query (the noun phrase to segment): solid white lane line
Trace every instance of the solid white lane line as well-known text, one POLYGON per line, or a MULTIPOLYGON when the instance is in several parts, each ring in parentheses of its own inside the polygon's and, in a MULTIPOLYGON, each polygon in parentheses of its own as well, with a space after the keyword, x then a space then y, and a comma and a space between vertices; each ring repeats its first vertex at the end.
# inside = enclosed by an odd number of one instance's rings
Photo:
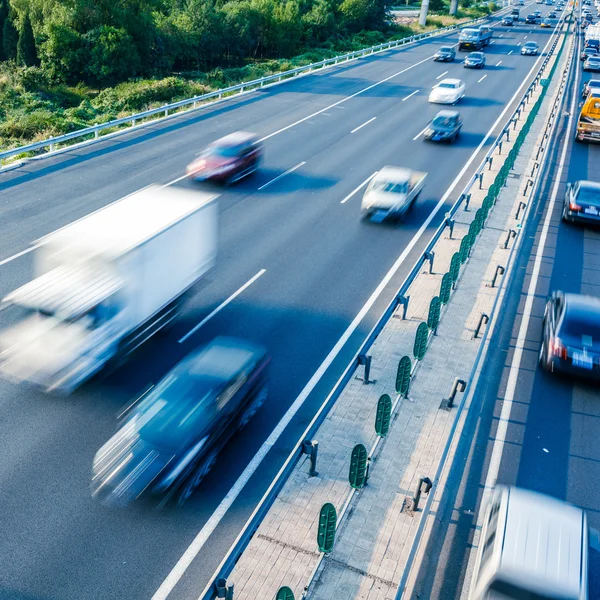
POLYGON ((2 266, 20 257, 29 253, 38 247, 39 247, 39 245, 35 245, 28 248, 9 257, 0 261, 0 266, 2 266))
MULTIPOLYGON (((501 122, 540 61, 541 55, 535 62, 512 97, 506 104, 504 109, 465 164, 455 179, 393 265, 343 334, 297 397, 231 488, 154 594, 151 600, 166 600, 181 578, 197 556, 229 510, 239 495, 271 449, 275 445, 287 426, 297 413, 357 328, 425 232, 436 215, 441 209, 491 136, 501 122)), ((546 48, 551 43, 549 39, 546 48)), ((265 495, 270 494, 268 489, 265 495)))
POLYGON ((500 33, 499 38, 502 38, 503 36, 503 34, 501 34, 500 33))
POLYGON ((289 169, 283 173, 259 187, 258 190, 259 191, 269 186, 285 176, 291 173, 306 164, 306 161, 302 161, 302 162, 289 169))
POLYGON ((224 301, 190 331, 179 340, 179 344, 184 342, 224 308, 249 287, 266 272, 266 269, 262 269, 224 301))
POLYGON ((403 102, 410 98, 416 94, 417 94, 419 90, 416 90, 410 94, 402 99, 403 102))
POLYGON ((345 203, 355 194, 362 188, 374 177, 377 172, 375 172, 372 174, 364 181, 345 197, 340 203, 343 204, 345 203))
POLYGON ((501 63, 502 65, 502 60, 501 60, 495 65, 496 67, 499 66, 501 63))
POLYGON ((482 82, 487 76, 488 75, 484 75, 476 82, 478 83, 482 82))
POLYGON ((309 115, 275 131, 265 136, 257 141, 262 142, 292 128, 306 121, 311 118, 339 105, 376 87, 377 87, 398 76, 426 62, 430 61, 433 55, 431 55, 399 71, 346 97, 341 99, 334 103, 309 115))
POLYGON ((373 117, 361 125, 357 127, 350 132, 352 134, 358 131, 362 128, 370 123, 376 119, 376 117, 373 117))
POLYGON ((421 130, 413 139, 413 141, 415 141, 427 130, 428 126, 427 126, 421 130))
POLYGON ((511 55, 513 52, 513 50, 509 51, 507 55, 511 55))
POLYGON ((442 77, 448 73, 448 71, 444 71, 444 72, 436 77, 436 80, 438 80, 442 77))

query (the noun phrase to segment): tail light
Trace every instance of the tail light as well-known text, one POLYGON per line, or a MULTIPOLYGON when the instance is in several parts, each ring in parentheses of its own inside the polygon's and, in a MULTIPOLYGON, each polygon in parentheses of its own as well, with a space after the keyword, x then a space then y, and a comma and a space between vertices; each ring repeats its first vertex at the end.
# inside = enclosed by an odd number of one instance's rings
POLYGON ((582 210, 581 209, 582 207, 574 202, 570 202, 569 205, 569 210, 572 211, 578 212, 582 210))
POLYGON ((552 338, 550 342, 550 353, 554 356, 556 356, 564 360, 568 359, 567 358, 567 351, 561 340, 558 338, 552 338))

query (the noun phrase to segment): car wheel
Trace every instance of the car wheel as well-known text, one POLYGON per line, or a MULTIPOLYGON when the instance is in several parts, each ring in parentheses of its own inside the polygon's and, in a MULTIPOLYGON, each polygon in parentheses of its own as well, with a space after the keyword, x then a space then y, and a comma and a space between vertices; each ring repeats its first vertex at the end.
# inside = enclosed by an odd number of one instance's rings
POLYGON ((179 494, 177 505, 181 506, 186 502, 210 471, 216 462, 217 456, 217 452, 215 449, 196 471, 192 473, 183 486, 179 494))
POLYGON ((539 366, 543 369, 547 371, 549 370, 548 365, 547 355, 544 340, 542 340, 542 345, 541 343, 538 359, 539 366))
POLYGON ((242 430, 250 421, 259 409, 265 402, 268 396, 267 388, 263 387, 258 393, 256 397, 252 403, 248 408, 241 418, 238 426, 238 430, 242 430))

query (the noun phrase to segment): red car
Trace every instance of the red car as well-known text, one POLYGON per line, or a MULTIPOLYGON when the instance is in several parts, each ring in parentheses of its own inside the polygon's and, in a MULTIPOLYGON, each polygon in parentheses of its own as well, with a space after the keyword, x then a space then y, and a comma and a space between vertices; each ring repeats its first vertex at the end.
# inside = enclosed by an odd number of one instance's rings
POLYGON ((205 151, 187 167, 187 175, 197 181, 214 180, 226 183, 233 183, 256 171, 262 158, 263 150, 257 136, 247 132, 235 132, 210 144, 205 151))

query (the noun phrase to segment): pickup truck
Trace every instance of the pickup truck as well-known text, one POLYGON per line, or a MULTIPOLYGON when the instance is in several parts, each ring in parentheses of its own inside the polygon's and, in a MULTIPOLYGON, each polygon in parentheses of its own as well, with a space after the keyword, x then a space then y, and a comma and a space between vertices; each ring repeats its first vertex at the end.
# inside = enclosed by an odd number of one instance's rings
POLYGON ((405 168, 386 166, 376 173, 371 180, 363 196, 361 206, 363 218, 368 219, 376 215, 382 220, 389 217, 401 218, 408 212, 417 199, 424 186, 427 174, 405 168))
POLYGON ((109 363, 115 365, 154 334, 169 325, 176 317, 184 301, 196 284, 213 266, 216 260, 218 207, 215 194, 191 192, 182 189, 151 186, 111 204, 35 242, 33 253, 34 271, 32 280, 9 294, 2 300, 0 315, 6 326, 0 335, 0 373, 7 379, 18 382, 26 381, 47 391, 69 393, 109 363))
MULTIPOLYGON (((480 50, 484 47, 490 44, 493 35, 491 27, 482 26, 476 29, 468 28, 461 31, 459 38, 459 51, 467 51, 480 50)), ((514 19, 517 20, 518 16, 514 19)))
POLYGON ((577 124, 575 140, 579 142, 586 141, 591 141, 600 142, 600 93, 596 92, 592 92, 583 103, 577 124))

